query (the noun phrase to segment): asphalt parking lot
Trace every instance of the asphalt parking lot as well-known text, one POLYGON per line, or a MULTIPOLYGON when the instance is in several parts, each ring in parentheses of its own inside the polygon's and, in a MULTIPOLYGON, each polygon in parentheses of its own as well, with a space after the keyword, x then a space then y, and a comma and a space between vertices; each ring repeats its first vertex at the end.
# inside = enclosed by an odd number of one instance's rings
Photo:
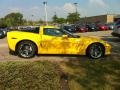
MULTIPOLYGON (((88 60, 90 59, 85 56, 78 56, 80 57, 76 56, 61 56, 57 55, 59 56, 47 55, 37 56, 33 58, 29 59, 26 59, 20 58, 17 56, 10 55, 9 52, 7 44, 7 40, 5 37, 4 39, 0 39, 0 59, 1 61, 16 60, 42 60, 57 61, 61 61, 76 60, 88 60)), ((109 60, 114 59, 114 60, 116 59, 120 59, 120 38, 116 38, 112 36, 111 37, 111 32, 113 31, 97 31, 99 32, 94 32, 80 33, 78 34, 85 36, 92 36, 103 39, 104 40, 111 44, 112 48, 112 52, 111 55, 100 59, 100 60, 111 59, 109 60)))

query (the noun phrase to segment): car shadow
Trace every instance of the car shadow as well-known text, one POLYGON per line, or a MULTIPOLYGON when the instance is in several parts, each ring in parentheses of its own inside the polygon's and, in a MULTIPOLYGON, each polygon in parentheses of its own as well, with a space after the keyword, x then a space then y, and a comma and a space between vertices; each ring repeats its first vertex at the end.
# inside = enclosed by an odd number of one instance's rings
POLYGON ((120 38, 109 36, 102 36, 101 39, 108 42, 108 44, 109 42, 112 47, 112 53, 115 54, 119 54, 120 52, 120 38))
POLYGON ((88 60, 89 58, 84 55, 75 55, 63 54, 39 54, 36 56, 41 57, 49 57, 47 58, 55 57, 60 58, 64 60, 70 60, 70 59, 74 60, 78 60, 78 58, 82 58, 82 60, 88 60))
POLYGON ((117 42, 115 43, 120 42, 120 38, 116 37, 108 36, 102 36, 101 39, 109 42, 117 42))

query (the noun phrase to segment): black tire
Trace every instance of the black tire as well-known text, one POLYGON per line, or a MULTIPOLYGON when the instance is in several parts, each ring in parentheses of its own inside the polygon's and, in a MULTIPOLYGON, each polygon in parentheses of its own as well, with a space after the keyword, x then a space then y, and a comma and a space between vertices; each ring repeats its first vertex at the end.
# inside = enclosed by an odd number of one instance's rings
POLYGON ((36 45, 32 42, 30 41, 23 41, 18 44, 16 49, 17 51, 18 56, 22 57, 23 58, 31 58, 35 56, 37 49, 36 45))
POLYGON ((103 45, 98 43, 93 43, 95 44, 91 44, 88 48, 87 51, 86 55, 87 53, 87 56, 93 59, 97 59, 103 57, 105 52, 104 46, 103 45))

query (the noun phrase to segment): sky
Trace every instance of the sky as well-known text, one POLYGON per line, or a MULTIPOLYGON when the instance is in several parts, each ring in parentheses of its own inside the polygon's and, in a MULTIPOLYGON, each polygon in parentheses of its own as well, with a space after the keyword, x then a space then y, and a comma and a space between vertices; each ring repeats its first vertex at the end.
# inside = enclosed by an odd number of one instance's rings
MULTIPOLYGON (((120 0, 47 0, 47 6, 48 20, 52 20, 51 19, 55 13, 55 11, 58 17, 62 17, 66 18, 68 14, 68 13, 72 13, 76 11, 74 3, 78 3, 77 5, 77 9, 81 16, 82 17, 86 17, 99 15, 108 14, 120 14, 120 0)), ((25 19, 30 20, 40 20, 40 19, 44 20, 45 18, 44 6, 43 4, 44 0, 0 0, 0 18, 1 18, 8 14, 12 12, 19 12, 23 14, 25 19)))

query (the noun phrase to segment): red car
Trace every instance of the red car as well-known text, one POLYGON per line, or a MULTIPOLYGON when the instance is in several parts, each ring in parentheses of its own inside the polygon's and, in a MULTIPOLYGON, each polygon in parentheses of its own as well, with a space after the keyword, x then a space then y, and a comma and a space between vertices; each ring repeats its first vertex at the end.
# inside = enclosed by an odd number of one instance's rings
POLYGON ((97 29, 101 31, 105 31, 109 29, 110 28, 106 25, 102 24, 97 24, 96 27, 97 25, 97 29))
POLYGON ((77 27, 77 32, 88 32, 88 27, 87 29, 85 25, 81 25, 77 27))

